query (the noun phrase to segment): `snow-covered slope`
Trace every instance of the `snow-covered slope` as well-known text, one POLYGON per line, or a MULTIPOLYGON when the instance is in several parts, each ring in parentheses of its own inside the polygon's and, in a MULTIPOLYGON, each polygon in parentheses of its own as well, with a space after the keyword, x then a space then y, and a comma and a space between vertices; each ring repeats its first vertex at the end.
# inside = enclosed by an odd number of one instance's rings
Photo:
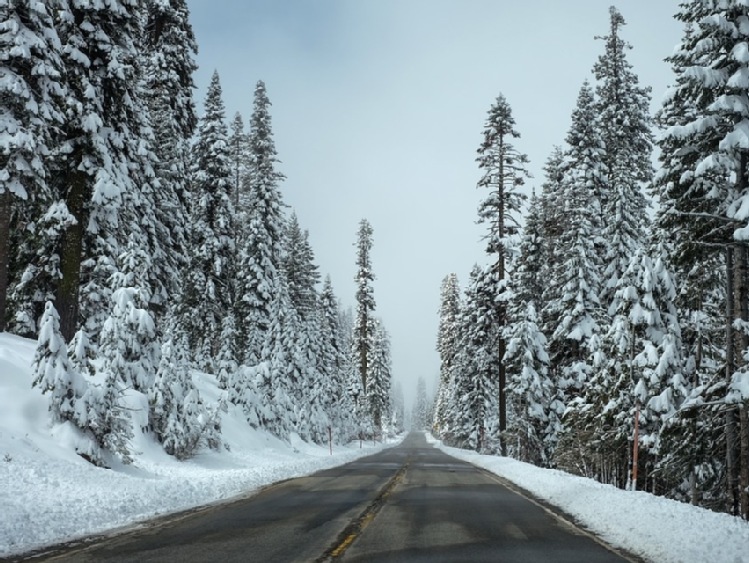
POLYGON ((428 440, 450 455, 474 464, 510 481, 536 496, 563 510, 586 528, 614 546, 621 547, 650 561, 661 563, 705 563, 709 562, 734 563, 749 562, 749 523, 726 514, 716 513, 697 507, 642 492, 631 492, 559 471, 539 468, 513 459, 486 455, 445 446, 429 435, 428 440))
MULTIPOLYGON (((358 442, 347 447, 334 446, 332 457, 328 448, 307 444, 295 438, 290 444, 248 426, 241 413, 231 408, 223 419, 223 438, 231 450, 222 452, 204 451, 189 461, 180 462, 164 453, 160 445, 147 435, 137 432, 133 442, 134 464, 129 466, 114 464, 111 470, 94 467, 74 453, 75 432, 63 425, 50 428, 46 397, 31 387, 31 363, 37 343, 0 332, 0 557, 32 550, 42 546, 89 535, 154 517, 232 497, 283 479, 304 475, 370 454, 383 447, 365 443, 361 450, 358 442)), ((215 399, 219 392, 212 377, 198 375, 196 379, 202 396, 215 399)))

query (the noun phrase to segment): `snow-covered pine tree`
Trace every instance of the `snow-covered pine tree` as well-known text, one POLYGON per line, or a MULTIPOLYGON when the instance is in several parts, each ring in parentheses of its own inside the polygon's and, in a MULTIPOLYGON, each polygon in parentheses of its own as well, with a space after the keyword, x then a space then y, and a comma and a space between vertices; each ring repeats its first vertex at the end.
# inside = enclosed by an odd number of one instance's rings
POLYGON ((221 321, 221 329, 219 349, 216 359, 216 363, 218 386, 222 389, 228 389, 229 382, 237 372, 238 368, 237 355, 237 340, 235 316, 232 309, 226 313, 221 321))
POLYGON ((443 431, 448 427, 447 413, 448 401, 453 387, 453 368, 458 348, 458 317, 460 310, 460 292, 457 275, 452 273, 443 279, 441 287, 441 302, 439 316, 439 324, 437 342, 437 348, 440 358, 440 380, 435 405, 435 417, 433 421, 429 421, 432 428, 438 436, 442 436, 443 431))
MULTIPOLYGON (((749 334, 733 328, 743 326, 749 319, 749 302, 746 241, 749 231, 745 226, 749 215, 749 184, 747 160, 749 153, 746 131, 749 127, 749 84, 746 79, 749 59, 746 55, 747 7, 738 0, 716 3, 693 1, 682 4, 676 17, 686 25, 688 30, 671 60, 677 72, 677 82, 668 101, 670 113, 676 123, 666 133, 669 145, 664 148, 680 147, 671 165, 670 175, 682 167, 679 183, 675 190, 677 197, 690 190, 695 192, 698 202, 707 205, 691 218, 703 228, 703 240, 714 235, 713 244, 723 245, 726 253, 726 296, 725 381, 728 387, 743 363, 742 354, 749 344, 749 334), (709 227, 715 223, 728 223, 727 228, 710 233, 709 227), (694 162, 683 156, 689 153, 698 155, 694 162), (708 196, 701 201, 700 194, 708 196)), ((749 518, 749 452, 749 408, 746 400, 732 408, 726 409, 724 426, 726 451, 725 506, 727 511, 749 518)), ((694 213, 694 206, 678 211, 694 213)))
POLYGON ((366 393, 368 386, 367 380, 370 372, 369 361, 371 354, 370 348, 372 340, 370 329, 372 325, 372 316, 376 307, 372 284, 375 278, 372 268, 371 257, 371 251, 373 244, 373 230, 370 224, 366 219, 361 219, 359 226, 356 245, 357 249, 357 273, 355 279, 357 285, 356 298, 356 318, 353 336, 353 347, 360 379, 361 379, 361 389, 366 393))
POLYGON ((47 302, 40 326, 37 349, 33 363, 34 375, 32 386, 40 388, 42 393, 49 394, 49 410, 52 416, 52 423, 60 423, 66 421, 76 422, 76 413, 77 403, 86 391, 87 385, 85 381, 69 362, 66 343, 60 332, 59 323, 59 316, 52 303, 47 302))
POLYGON ((150 257, 132 241, 119 259, 119 272, 114 275, 109 285, 113 288, 111 311, 101 330, 99 351, 103 362, 102 371, 113 375, 115 380, 124 388, 146 393, 153 383, 154 374, 158 365, 160 352, 158 344, 154 319, 148 308, 150 302, 147 285, 144 281, 151 264, 150 257))
POLYGON ((156 238, 152 276, 154 283, 151 307, 160 315, 166 312, 167 303, 179 290, 182 271, 187 264, 189 199, 189 180, 190 142, 198 123, 193 95, 193 74, 197 68, 195 61, 197 45, 189 19, 189 10, 184 0, 148 0, 145 7, 146 19, 143 37, 143 83, 144 97, 149 109, 154 138, 153 149, 159 161, 154 168, 160 187, 153 192, 155 207, 156 238))
POLYGON ((355 322, 353 310, 349 309, 339 311, 340 341, 342 345, 341 364, 343 382, 348 396, 346 400, 351 402, 352 407, 350 411, 351 416, 350 439, 358 439, 362 437, 364 429, 371 427, 371 423, 368 410, 365 403, 365 397, 361 385, 361 378, 354 343, 355 322))
POLYGON ((511 413, 507 434, 508 450, 513 457, 542 466, 550 466, 561 427, 561 418, 564 411, 564 405, 549 374, 549 360, 546 338, 539 328, 540 324, 533 300, 520 300, 526 308, 515 312, 513 321, 505 331, 505 337, 508 342, 507 351, 503 360, 507 364, 508 376, 507 387, 508 401, 511 413))
POLYGON ((159 226, 156 217, 154 191, 157 187, 154 170, 155 156, 152 151, 152 135, 148 122, 149 116, 141 90, 141 58, 138 40, 142 37, 142 5, 135 0, 113 0, 107 3, 69 2, 56 12, 56 24, 62 41, 68 102, 65 123, 61 129, 62 143, 51 160, 55 171, 55 198, 62 201, 75 222, 66 227, 56 252, 60 258, 60 278, 56 290, 56 306, 60 314, 62 333, 68 341, 84 323, 94 343, 106 317, 111 291, 108 282, 117 270, 117 258, 132 237, 151 256, 158 246, 159 226))
POLYGON ((301 364, 297 341, 299 320, 291 303, 284 275, 279 275, 276 282, 278 286, 273 289, 274 299, 271 303, 269 319, 270 323, 266 332, 258 367, 258 381, 257 388, 262 404, 260 425, 282 439, 287 439, 291 432, 305 433, 305 429, 300 427, 300 423, 305 421, 302 416, 307 404, 300 404, 294 400, 307 383, 304 379, 306 373, 301 364))
POLYGON ((415 400, 412 408, 411 423, 411 430, 421 431, 427 429, 428 423, 427 419, 428 403, 426 387, 426 383, 423 377, 419 376, 417 383, 415 400))
POLYGON ((599 194, 605 181, 605 174, 602 161, 603 145, 594 125, 593 96, 589 86, 585 83, 580 91, 576 108, 572 115, 572 124, 567 139, 568 145, 561 171, 558 201, 564 205, 563 214, 566 219, 564 227, 559 224, 555 239, 556 255, 555 269, 547 274, 548 283, 543 294, 544 308, 542 312, 544 333, 548 334, 553 377, 557 388, 563 392, 566 401, 576 396, 583 387, 590 367, 588 361, 597 344, 601 329, 600 324, 603 316, 598 295, 601 271, 600 257, 596 247, 599 233, 600 209, 599 194))
POLYGON ((293 360, 300 375, 296 384, 292 389, 292 393, 297 412, 297 432, 306 440, 311 440, 317 443, 327 443, 327 429, 330 424, 327 395, 329 382, 324 377, 324 373, 319 369, 318 364, 323 348, 320 338, 320 328, 318 324, 316 314, 304 319, 294 312, 297 322, 294 334, 294 353, 293 360))
POLYGON ((614 317, 602 343, 603 353, 599 356, 594 375, 590 378, 580 403, 579 416, 591 437, 588 465, 601 481, 624 488, 630 481, 635 416, 639 416, 641 453, 639 466, 652 470, 654 460, 649 453, 653 452, 660 426, 659 414, 671 415, 686 395, 681 366, 681 334, 674 302, 676 295, 674 283, 660 254, 655 260, 641 249, 631 258, 629 266, 620 278, 614 298, 614 317), (651 409, 650 402, 658 408, 651 409))
POLYGON ((507 389, 509 413, 507 440, 511 456, 540 465, 549 465, 555 449, 563 406, 550 376, 547 340, 541 329, 542 324, 538 312, 539 304, 543 304, 544 289, 549 269, 546 259, 546 242, 543 235, 543 206, 534 193, 531 199, 516 258, 511 267, 510 282, 506 286, 508 320, 503 332, 503 337, 507 342, 507 350, 503 360, 507 367, 507 389))
POLYGON ((342 333, 338 303, 333 290, 331 279, 327 275, 318 301, 317 324, 319 328, 320 344, 320 352, 316 362, 317 370, 323 382, 323 399, 334 437, 338 441, 343 441, 351 435, 353 424, 353 405, 348 389, 348 377, 346 356, 351 356, 347 348, 346 339, 342 333))
POLYGON ((155 379, 155 383, 149 392, 149 423, 153 431, 167 453, 181 460, 191 458, 203 444, 216 449, 220 446, 220 416, 223 405, 222 399, 212 410, 205 406, 193 381, 190 371, 190 360, 186 335, 177 333, 170 329, 161 348, 161 357, 155 379))
POLYGON ((239 264, 237 282, 236 320, 240 339, 246 343, 241 360, 248 365, 255 365, 260 361, 261 349, 271 322, 272 301, 277 298, 273 293, 282 264, 285 229, 284 204, 279 188, 284 176, 277 170, 278 160, 271 127, 270 102, 263 82, 259 81, 255 88, 253 112, 250 121, 249 144, 249 163, 248 215, 243 218, 244 228, 239 244, 239 264))
POLYGON ((393 388, 392 401, 392 417, 391 428, 395 434, 402 434, 405 430, 405 401, 401 384, 400 382, 396 382, 393 388))
POLYGON ((499 446, 497 436, 499 423, 498 408, 497 378, 499 359, 496 354, 500 328, 496 318, 496 273, 493 267, 480 268, 476 265, 472 271, 458 320, 459 336, 458 352, 455 359, 452 391, 448 403, 448 416, 449 424, 445 438, 451 444, 480 451, 493 451, 499 446))
POLYGON ((314 254, 310 245, 308 232, 301 229, 296 214, 292 213, 287 226, 285 240, 285 251, 283 261, 284 269, 286 273, 292 304, 301 318, 306 319, 315 311, 317 299, 317 292, 316 287, 320 279, 319 268, 314 262, 314 254))
POLYGON ((534 191, 530 199, 518 248, 518 255, 512 266, 512 274, 514 291, 512 299, 509 305, 511 319, 515 317, 514 306, 518 304, 523 308, 522 303, 533 302, 536 310, 543 304, 543 296, 545 284, 545 274, 548 267, 546 260, 545 244, 542 221, 543 217, 541 204, 534 191))
POLYGON ((373 319, 373 325, 370 330, 371 343, 369 349, 368 374, 366 394, 374 425, 375 434, 381 434, 383 429, 383 423, 388 421, 390 414, 389 410, 391 389, 392 371, 390 349, 390 338, 380 319, 373 319))
POLYGON ((633 47, 621 38, 621 29, 626 23, 619 10, 612 6, 610 10, 610 30, 608 35, 601 37, 605 44, 605 50, 594 66, 593 71, 598 82, 596 89, 597 98, 594 108, 594 127, 599 128, 605 149, 604 162, 606 181, 601 192, 602 232, 606 245, 603 257, 606 268, 603 274, 600 299, 604 308, 608 310, 612 303, 618 279, 627 267, 631 257, 645 242, 645 235, 649 221, 647 214, 648 203, 644 193, 645 184, 652 181, 653 172, 651 158, 653 144, 652 119, 649 113, 650 88, 641 87, 625 52, 633 47))
POLYGON ((224 106, 218 72, 214 72, 206 95, 205 114, 200 121, 198 139, 193 149, 194 161, 192 172, 192 208, 190 222, 190 265, 185 276, 181 307, 181 315, 188 332, 189 342, 196 366, 206 371, 214 371, 214 360, 218 352, 222 319, 233 308, 235 255, 231 176, 227 138, 227 130, 224 120, 224 106))
MULTIPOLYGON (((490 108, 484 127, 483 140, 478 150, 477 162, 484 173, 477 186, 489 189, 489 194, 479 205, 479 222, 488 224, 487 245, 487 254, 496 255, 496 293, 497 321, 502 327, 506 322, 506 307, 500 296, 505 280, 507 262, 510 257, 509 238, 519 232, 518 216, 520 215, 522 202, 526 197, 518 189, 529 175, 526 166, 528 160, 526 155, 519 152, 513 144, 513 140, 520 138, 510 105, 501 93, 490 108)), ((505 387, 506 383, 505 367, 502 361, 506 350, 505 340, 500 337, 497 341, 498 372, 499 432, 504 432, 507 424, 505 387)))
MULTIPOLYGON (((252 182, 249 176, 250 165, 249 146, 249 138, 244 129, 244 119, 240 113, 236 112, 230 127, 229 143, 233 190, 233 203, 238 217, 244 217, 249 211, 249 204, 247 190, 252 182)), ((240 218, 238 228, 242 228, 244 224, 240 218)))
MULTIPOLYGON (((563 189, 562 182, 565 156, 562 147, 556 145, 544 165, 544 180, 539 198, 539 208, 542 247, 544 258, 542 259, 544 279, 548 279, 550 272, 554 271, 558 264, 557 257, 558 238, 567 222, 563 214, 564 208, 563 189)), ((540 312, 545 306, 545 302, 539 301, 536 306, 540 312)))
MULTIPOLYGON (((53 18, 55 11, 60 8, 60 1, 54 0, 45 3, 29 0, 20 0, 6 3, 0 23, 0 94, 3 102, 0 112, 0 136, 3 140, 0 179, 0 332, 5 331, 8 318, 7 301, 13 273, 13 286, 19 283, 22 272, 10 272, 11 261, 22 263, 35 262, 35 269, 39 268, 39 263, 31 258, 34 249, 28 248, 25 238, 38 237, 42 234, 12 223, 14 216, 28 225, 33 225, 39 221, 53 202, 49 181, 49 171, 46 161, 56 137, 56 129, 64 120, 64 80, 62 75, 61 44, 53 18), (25 259, 15 255, 21 252, 28 255, 25 259)), ((34 320, 30 334, 36 333, 34 320)))
POLYGON ((681 43, 669 59, 676 78, 655 118, 663 133, 659 136, 660 164, 653 185, 653 193, 660 203, 655 219, 655 236, 668 245, 670 266, 679 282, 679 292, 676 299, 682 332, 685 377, 689 383, 690 398, 682 404, 683 411, 666 420, 659 440, 661 484, 667 495, 722 510, 725 497, 724 455, 708 445, 723 442, 721 413, 719 407, 708 407, 719 402, 721 371, 724 356, 726 265, 724 253, 719 251, 721 245, 731 239, 734 226, 720 209, 727 202, 716 195, 723 194, 728 183, 721 173, 709 169, 695 175, 696 168, 709 146, 701 147, 702 138, 689 132, 687 126, 706 113, 711 101, 710 96, 697 96, 694 80, 687 71, 692 64, 695 42, 694 25, 687 25, 681 43), (688 481, 684 481, 684 468, 691 468, 688 481))

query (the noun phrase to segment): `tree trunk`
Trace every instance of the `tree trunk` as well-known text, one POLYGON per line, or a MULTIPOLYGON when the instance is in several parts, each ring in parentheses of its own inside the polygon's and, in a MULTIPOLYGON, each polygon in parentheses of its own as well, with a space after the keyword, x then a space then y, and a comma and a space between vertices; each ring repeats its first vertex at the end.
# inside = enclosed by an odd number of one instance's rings
MULTIPOLYGON (((727 511, 736 516, 739 510, 738 495, 738 464, 736 448, 736 413, 734 408, 726 409, 725 417, 726 459, 726 495, 727 511)), ((726 250, 726 265, 727 271, 726 284, 726 380, 730 383, 735 369, 735 343, 733 325, 733 321, 735 317, 735 306, 734 277, 735 273, 734 262, 734 249, 730 244, 726 250)))
MULTIPOLYGON (((497 283, 501 283, 505 276, 505 254, 502 240, 505 233, 504 217, 505 203, 504 185, 505 181, 504 160, 504 139, 500 136, 499 153, 498 202, 499 202, 497 231, 498 241, 497 283)), ((506 456, 507 452, 505 441, 505 434, 507 426, 506 372, 503 358, 506 351, 506 345, 500 331, 498 339, 498 376, 499 394, 498 398, 499 406, 499 427, 500 449, 501 455, 506 456)), ((498 306, 498 321, 501 329, 506 323, 506 309, 505 304, 500 302, 498 306)))
POLYGON ((66 177, 69 183, 69 190, 66 202, 69 211, 76 219, 75 224, 69 226, 63 233, 60 250, 60 264, 61 278, 57 289, 55 305, 60 317, 60 332, 67 342, 72 341, 78 326, 79 296, 85 217, 85 195, 88 182, 88 175, 81 171, 74 171, 66 177))
POLYGON ((362 385, 362 395, 366 397, 367 389, 366 390, 368 366, 368 329, 369 325, 368 316, 365 314, 363 318, 362 334, 362 338, 359 349, 360 361, 360 366, 359 366, 362 385))
MULTIPOLYGON (((739 436, 736 440, 737 471, 739 484, 738 489, 740 513, 743 518, 747 518, 749 511, 749 458, 747 439, 745 435, 747 426, 747 418, 745 405, 740 405, 738 411, 739 424, 735 431, 739 431, 739 436)), ((743 244, 738 244, 735 249, 735 283, 736 317, 745 323, 749 321, 749 290, 747 268, 747 247, 743 244)), ((735 331, 736 343, 735 356, 734 361, 736 370, 740 369, 745 365, 744 356, 749 345, 746 329, 735 331)))
POLYGON ((6 325, 7 299, 10 253, 10 227, 11 205, 11 195, 7 188, 4 192, 0 193, 0 332, 6 331, 6 325))
POLYGON ((740 451, 739 455, 740 465, 740 503, 741 515, 745 520, 749 520, 749 417, 746 402, 739 406, 740 436, 740 451))

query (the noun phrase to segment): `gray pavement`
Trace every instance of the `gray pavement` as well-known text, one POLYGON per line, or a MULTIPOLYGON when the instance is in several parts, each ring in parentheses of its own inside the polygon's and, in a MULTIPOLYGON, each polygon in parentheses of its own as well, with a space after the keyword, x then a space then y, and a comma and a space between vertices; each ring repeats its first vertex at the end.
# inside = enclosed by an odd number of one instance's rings
POLYGON ((299 562, 345 561, 368 562, 619 562, 628 560, 541 506, 504 486, 497 478, 474 466, 451 457, 428 444, 422 434, 413 433, 397 446, 340 467, 274 485, 248 498, 159 521, 151 526, 87 545, 63 546, 38 557, 34 561, 127 562, 299 562))

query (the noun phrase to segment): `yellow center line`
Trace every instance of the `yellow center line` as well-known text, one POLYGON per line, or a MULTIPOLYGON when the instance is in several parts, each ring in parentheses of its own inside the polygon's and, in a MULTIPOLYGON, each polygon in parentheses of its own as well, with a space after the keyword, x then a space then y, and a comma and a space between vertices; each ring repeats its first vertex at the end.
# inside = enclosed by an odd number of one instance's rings
POLYGON ((329 561, 341 557, 346 550, 354 541, 374 519, 377 513, 394 488, 402 479, 409 464, 410 463, 406 462, 380 492, 372 504, 370 504, 360 516, 350 524, 342 541, 341 541, 316 561, 320 562, 329 561))

